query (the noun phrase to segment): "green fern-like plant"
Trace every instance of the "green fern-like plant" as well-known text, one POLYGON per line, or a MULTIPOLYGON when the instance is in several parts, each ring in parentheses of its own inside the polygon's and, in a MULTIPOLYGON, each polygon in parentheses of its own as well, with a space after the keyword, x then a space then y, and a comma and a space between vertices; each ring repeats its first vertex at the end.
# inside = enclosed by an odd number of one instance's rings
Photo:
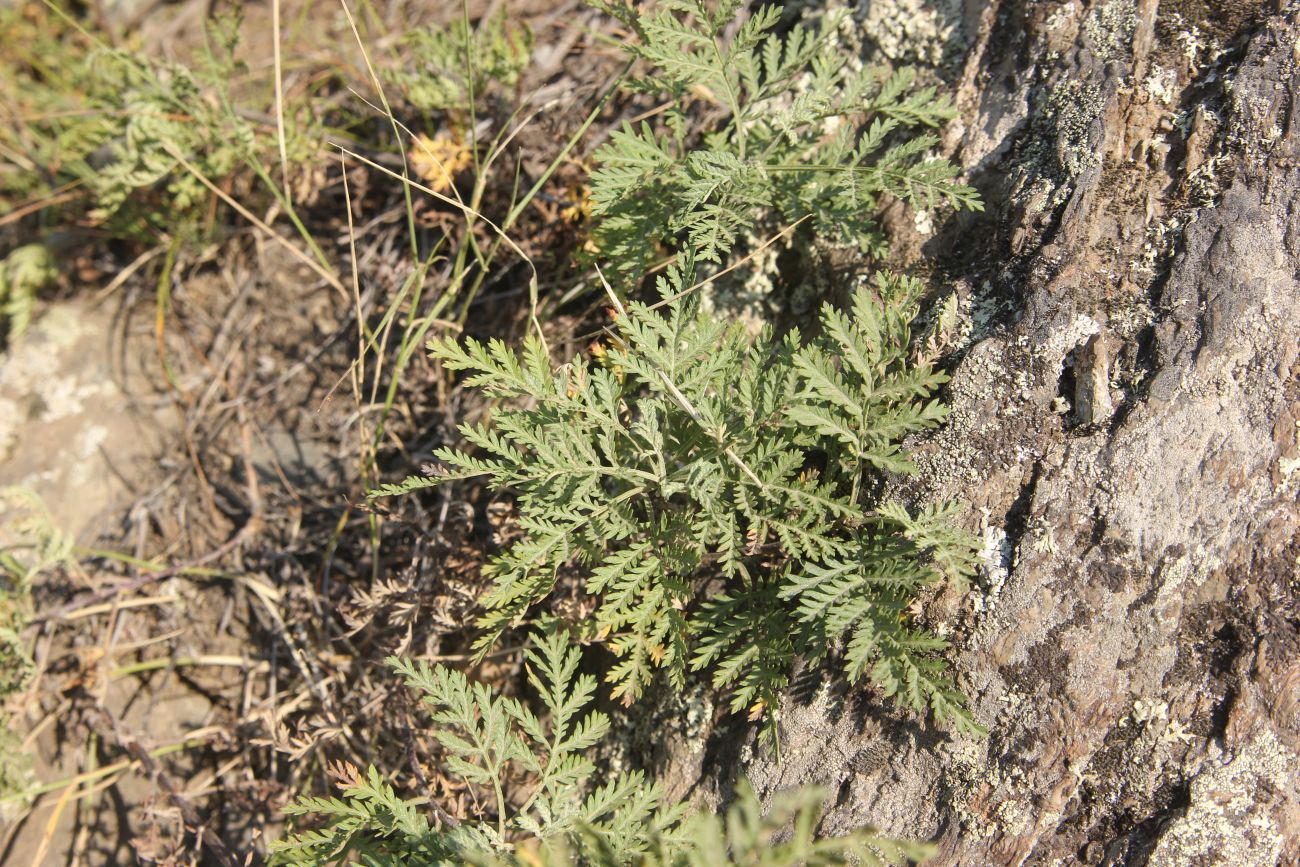
POLYGON ((816 828, 827 794, 815 786, 777 795, 764 812, 747 781, 742 779, 737 786, 736 797, 724 816, 701 812, 687 820, 672 838, 657 834, 651 854, 640 861, 646 867, 711 867, 715 865, 752 865, 756 867, 791 867, 795 865, 860 865, 864 867, 881 867, 919 862, 934 853, 931 846, 881 837, 870 829, 860 829, 841 837, 817 837, 816 828))
POLYGON ((775 797, 765 812, 744 779, 724 818, 706 812, 688 816, 684 805, 660 810, 662 792, 639 773, 600 775, 588 754, 608 732, 609 720, 598 712, 582 713, 596 688, 594 678, 578 674, 580 651, 563 632, 541 637, 536 649, 528 651, 529 681, 547 712, 539 717, 518 700, 495 696, 489 688, 447 668, 393 658, 389 660, 432 709, 433 735, 445 751, 444 769, 486 794, 496 813, 458 819, 420 799, 404 799, 378 769, 352 773, 341 798, 302 798, 286 811, 324 824, 273 844, 274 863, 298 865, 366 864, 372 867, 423 867, 472 864, 484 867, 626 867, 722 867, 729 864, 774 867, 801 865, 903 865, 931 854, 930 846, 885 838, 866 828, 838 838, 818 838, 814 832, 825 794, 813 787, 775 797), (504 792, 505 781, 522 774, 535 782, 523 804, 513 805, 504 792))
POLYGON ((653 256, 657 244, 681 237, 701 260, 722 261, 744 233, 773 218, 786 222, 812 217, 811 232, 821 239, 856 245, 880 257, 888 250, 876 219, 880 196, 890 194, 924 209, 943 202, 960 208, 981 209, 975 189, 953 181, 958 169, 949 161, 928 155, 939 141, 933 132, 905 135, 906 130, 932 129, 956 113, 932 88, 913 89, 913 74, 860 66, 837 42, 842 13, 828 14, 816 29, 795 24, 783 37, 774 32, 783 12, 776 6, 762 6, 727 36, 744 0, 722 0, 712 8, 705 0, 662 0, 650 7, 629 5, 620 0, 597 0, 596 5, 624 23, 637 36, 626 47, 645 67, 627 86, 668 102, 661 127, 623 125, 595 154, 599 167, 590 181, 596 241, 615 273, 636 275, 653 256), (691 119, 692 107, 703 102, 723 118, 700 135, 691 119))
POLYGON ((480 651, 490 649, 502 631, 520 623, 561 584, 573 582, 596 602, 587 637, 606 640, 619 659, 606 676, 615 697, 631 703, 661 670, 680 688, 689 669, 709 669, 716 686, 731 688, 733 710, 774 711, 796 657, 819 661, 838 648, 849 679, 866 676, 910 708, 929 709, 964 732, 978 730, 936 656, 946 642, 909 623, 916 592, 944 578, 961 582, 974 570, 976 540, 953 526, 954 505, 933 506, 916 514, 878 497, 880 473, 907 473, 913 466, 900 444, 905 435, 937 425, 947 412, 932 395, 947 376, 912 351, 910 327, 923 289, 918 280, 882 275, 856 290, 849 313, 824 306, 819 337, 805 339, 797 330, 776 342, 768 330, 752 341, 743 326, 698 313, 689 260, 659 279, 662 305, 630 303, 618 313, 609 343, 556 368, 536 337, 518 355, 499 342, 433 340, 431 354, 489 397, 513 402, 486 425, 464 424, 459 431, 476 450, 438 449, 441 470, 376 492, 394 494, 480 475, 516 497, 522 535, 489 564, 495 585, 486 597, 480 651))
POLYGON ((72 562, 72 539, 57 526, 41 498, 29 488, 0 486, 0 819, 10 821, 30 804, 32 777, 32 755, 16 724, 21 717, 22 700, 37 672, 26 631, 33 613, 32 586, 39 575, 66 566, 72 562))
POLYGON ((55 256, 49 247, 43 244, 29 244, 16 248, 0 261, 0 336, 12 339, 22 336, 31 321, 38 291, 57 280, 58 273, 55 256))
POLYGON ((485 794, 485 814, 461 820, 446 817, 436 825, 416 803, 403 800, 375 767, 352 779, 342 798, 302 798, 287 810, 292 815, 317 815, 327 823, 323 829, 304 831, 275 845, 278 861, 287 864, 324 864, 349 854, 370 865, 449 864, 509 856, 517 840, 563 844, 580 853, 593 849, 616 851, 629 857, 645 850, 653 834, 680 819, 679 810, 658 811, 662 791, 639 772, 609 775, 597 784, 597 767, 588 754, 610 729, 607 716, 597 711, 583 713, 598 685, 592 676, 577 673, 581 652, 563 632, 554 632, 527 652, 528 678, 547 714, 538 717, 523 701, 494 695, 485 684, 471 683, 462 672, 393 657, 389 661, 432 710, 433 735, 442 748, 445 771, 485 794), (507 800, 507 782, 522 775, 535 780, 531 793, 520 805, 507 800))
POLYGON ((734 864, 749 867, 831 867, 835 865, 857 865, 861 867, 899 867, 921 861, 935 852, 932 846, 882 837, 870 829, 859 829, 841 837, 817 837, 816 827, 827 793, 813 786, 775 796, 765 812, 747 781, 742 779, 736 787, 735 798, 723 816, 701 811, 678 826, 652 835, 649 850, 632 857, 597 843, 580 856, 564 845, 544 845, 485 862, 493 867, 568 867, 579 864, 591 867, 619 867, 630 864, 640 867, 729 867, 734 864))
POLYGON ((401 88, 412 106, 422 111, 443 111, 464 112, 484 93, 491 81, 508 88, 515 85, 530 59, 533 40, 531 32, 525 27, 511 26, 504 12, 483 20, 476 28, 463 18, 458 18, 445 27, 429 27, 412 30, 403 39, 411 54, 401 66, 384 69, 383 76, 401 88))
MULTIPOLYGON (((0 207, 50 193, 50 187, 84 189, 89 195, 74 200, 91 222, 115 236, 146 240, 185 235, 197 226, 213 195, 194 172, 218 183, 245 171, 264 173, 278 147, 274 131, 245 118, 251 106, 233 91, 234 83, 248 69, 236 56, 241 20, 238 13, 216 13, 206 25, 205 44, 191 65, 159 61, 117 43, 54 3, 45 8, 0 10, 0 34, 8 48, 0 59, 0 78, 14 82, 13 118, 0 106, 0 147, 18 158, 0 163, 0 207)), ((317 151, 318 123, 305 101, 286 105, 286 155, 292 166, 303 162, 317 151)))

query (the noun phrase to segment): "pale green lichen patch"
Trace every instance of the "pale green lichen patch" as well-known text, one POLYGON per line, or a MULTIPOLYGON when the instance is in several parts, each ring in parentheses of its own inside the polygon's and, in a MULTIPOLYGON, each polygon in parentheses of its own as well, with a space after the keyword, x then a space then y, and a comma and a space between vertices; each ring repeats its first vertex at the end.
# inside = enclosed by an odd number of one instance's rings
POLYGON ((973 612, 977 615, 992 611, 997 605, 998 599, 1009 576, 1014 556, 1014 551, 1004 528, 989 523, 990 513, 983 509, 981 524, 981 537, 983 544, 980 554, 981 561, 978 574, 981 580, 979 591, 970 593, 973 612))
POLYGON ((961 25, 962 0, 867 0, 862 26, 865 34, 886 58, 897 63, 910 64, 920 63, 938 66, 953 59, 964 46, 961 25))
POLYGON ((1129 52, 1137 23, 1136 4, 1133 0, 1112 0, 1095 8, 1087 18, 1084 25, 1084 30, 1098 55, 1105 61, 1120 59, 1129 52))
POLYGON ((1046 114, 1057 135, 1057 152, 1061 166, 1071 177, 1078 176, 1087 168, 1099 162, 1102 157, 1095 148, 1086 146, 1089 130, 1104 108, 1105 100, 1099 87, 1093 83, 1074 79, 1065 79, 1050 90, 1047 97, 1046 114))
MULTIPOLYGON (((965 741, 956 741, 948 747, 943 769, 944 784, 951 794, 950 803, 960 824, 963 836, 972 839, 987 840, 998 836, 1022 834, 1033 826, 1036 813, 1024 772, 1016 763, 1006 766, 989 763, 977 744, 965 741)), ((1018 695, 1009 692, 1009 701, 1018 705, 1018 695)))
POLYGON ((1235 867, 1268 867, 1280 863, 1285 840, 1281 815, 1285 806, 1272 803, 1285 791, 1296 797, 1295 769, 1300 766, 1300 756, 1280 742, 1270 729, 1264 729, 1234 754, 1195 777, 1190 785, 1190 803, 1182 815, 1173 821, 1160 837, 1148 863, 1152 867, 1173 867, 1201 863, 1231 864, 1235 867))
POLYGON ((1142 87, 1153 100, 1163 106, 1168 106, 1172 104, 1177 94, 1178 80, 1177 71, 1157 64, 1152 64, 1145 79, 1142 83, 1142 87))

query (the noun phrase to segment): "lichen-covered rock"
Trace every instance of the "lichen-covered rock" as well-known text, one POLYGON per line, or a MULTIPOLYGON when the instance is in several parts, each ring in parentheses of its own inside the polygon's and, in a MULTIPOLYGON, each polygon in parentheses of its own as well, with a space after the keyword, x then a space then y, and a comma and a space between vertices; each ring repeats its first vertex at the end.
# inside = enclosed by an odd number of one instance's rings
POLYGON ((78 303, 60 304, 45 312, 25 334, 0 354, 0 486, 17 485, 39 493, 68 535, 82 542, 93 542, 97 533, 108 528, 95 522, 121 507, 130 492, 125 480, 158 451, 159 441, 173 416, 149 411, 129 402, 120 384, 123 371, 115 366, 112 313, 78 303))

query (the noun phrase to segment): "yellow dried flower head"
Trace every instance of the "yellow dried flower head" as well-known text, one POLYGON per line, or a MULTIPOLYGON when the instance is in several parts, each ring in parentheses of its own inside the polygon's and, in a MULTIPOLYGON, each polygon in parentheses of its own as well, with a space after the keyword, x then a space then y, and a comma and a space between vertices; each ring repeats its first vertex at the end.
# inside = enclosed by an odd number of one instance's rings
POLYGON ((568 204, 561 210, 560 215, 563 220, 570 223, 577 223, 590 221, 592 205, 589 187, 584 183, 570 184, 568 191, 568 204))
POLYGON ((440 194, 447 194, 453 188, 455 176, 473 165, 473 154, 471 148, 455 133, 444 131, 431 138, 423 133, 418 135, 408 155, 412 168, 417 176, 426 182, 431 189, 440 194))

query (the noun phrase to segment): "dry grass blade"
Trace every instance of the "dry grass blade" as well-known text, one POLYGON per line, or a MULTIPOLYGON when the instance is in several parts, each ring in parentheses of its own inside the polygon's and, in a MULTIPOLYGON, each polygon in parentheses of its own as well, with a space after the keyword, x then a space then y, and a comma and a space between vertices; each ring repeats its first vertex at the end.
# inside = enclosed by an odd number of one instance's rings
POLYGON ((531 322, 544 346, 547 344, 537 313, 538 272, 531 258, 494 222, 481 213, 456 200, 395 172, 340 144, 336 144, 340 151, 373 169, 393 178, 410 188, 418 190, 475 218, 491 229, 530 269, 529 288, 532 301, 531 322))
POLYGON ((279 245, 321 277, 326 283, 339 292, 346 298, 349 292, 331 271, 311 257, 304 253, 210 180, 196 167, 181 154, 167 143, 162 144, 167 153, 214 194, 279 245))
POLYGON ((281 168, 281 178, 285 199, 292 206, 292 190, 290 182, 284 118, 283 70, 281 56, 281 25, 280 18, 281 4, 280 0, 271 0, 272 20, 273 72, 274 82, 276 127, 281 168))

